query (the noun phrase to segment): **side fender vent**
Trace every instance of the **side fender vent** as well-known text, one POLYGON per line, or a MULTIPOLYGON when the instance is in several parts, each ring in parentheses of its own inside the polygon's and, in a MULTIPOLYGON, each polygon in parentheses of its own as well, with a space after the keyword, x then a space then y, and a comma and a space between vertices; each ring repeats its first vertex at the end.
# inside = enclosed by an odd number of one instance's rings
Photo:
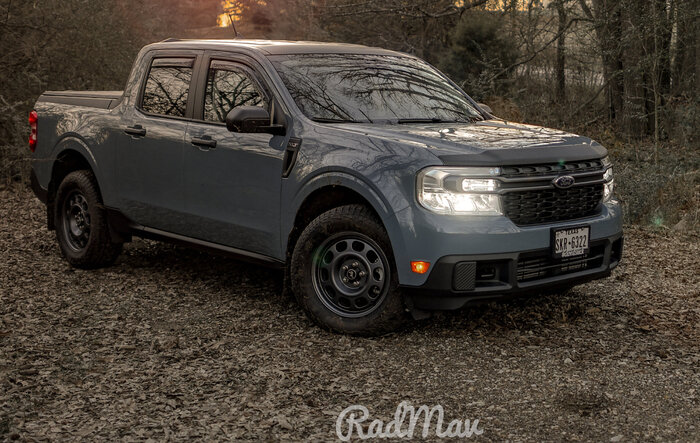
POLYGON ((287 178, 290 174, 293 168, 297 158, 299 149, 301 144, 301 139, 293 137, 289 139, 285 152, 283 162, 283 168, 282 177, 287 178))

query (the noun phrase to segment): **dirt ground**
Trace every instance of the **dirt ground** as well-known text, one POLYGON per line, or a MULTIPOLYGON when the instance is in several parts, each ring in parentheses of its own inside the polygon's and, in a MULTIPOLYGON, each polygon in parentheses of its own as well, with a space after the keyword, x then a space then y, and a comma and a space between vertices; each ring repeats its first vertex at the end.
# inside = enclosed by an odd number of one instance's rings
POLYGON ((556 441, 565 439, 607 441, 654 440, 699 441, 700 415, 700 238, 691 234, 666 234, 628 227, 624 261, 610 278, 593 282, 558 295, 533 297, 441 314, 386 337, 370 339, 348 337, 322 331, 309 322, 293 301, 281 293, 281 273, 177 246, 140 240, 130 243, 114 267, 95 271, 72 270, 61 257, 53 233, 46 230, 43 207, 29 192, 0 192, 0 440, 179 440, 184 438, 266 440, 335 440, 335 422, 340 411, 351 405, 366 405, 372 417, 389 422, 402 399, 416 405, 443 405, 446 419, 478 419, 482 434, 475 440, 556 441))

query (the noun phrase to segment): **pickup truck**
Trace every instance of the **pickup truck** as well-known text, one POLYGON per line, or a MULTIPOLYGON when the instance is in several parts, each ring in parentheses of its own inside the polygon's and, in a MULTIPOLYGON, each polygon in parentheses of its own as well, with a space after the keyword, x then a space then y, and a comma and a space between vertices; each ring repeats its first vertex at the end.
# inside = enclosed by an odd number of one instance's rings
POLYGON ((174 241, 225 252, 285 270, 285 284, 311 319, 327 329, 348 334, 383 334, 435 310, 445 310, 516 294, 549 292, 608 275, 621 260, 623 240, 620 206, 614 195, 612 166, 604 147, 588 138, 556 130, 504 121, 473 100, 441 72, 414 56, 377 48, 345 44, 251 40, 168 40, 143 47, 122 92, 45 92, 30 113, 33 191, 46 204, 48 229, 55 230, 61 253, 73 267, 94 268, 111 265, 132 236, 174 241))

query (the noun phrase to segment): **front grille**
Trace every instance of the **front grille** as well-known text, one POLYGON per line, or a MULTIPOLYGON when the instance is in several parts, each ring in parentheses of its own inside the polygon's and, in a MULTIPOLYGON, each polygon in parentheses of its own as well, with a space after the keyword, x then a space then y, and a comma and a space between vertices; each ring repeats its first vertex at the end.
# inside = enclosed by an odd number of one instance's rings
POLYGON ((501 168, 500 182, 504 214, 518 225, 527 225, 568 221, 600 214, 604 187, 603 178, 607 165, 600 159, 573 162, 532 165, 506 166, 501 168), (562 175, 572 176, 575 180, 574 186, 567 189, 556 188, 553 184, 553 180, 562 175))
POLYGON ((518 282, 525 282, 560 275, 578 272, 590 269, 601 267, 604 261, 605 244, 600 244, 596 245, 592 245, 588 254, 584 256, 559 259, 554 259, 549 250, 539 251, 532 253, 521 254, 518 260, 516 275, 518 282))
POLYGON ((535 165, 513 166, 506 166, 502 168, 502 176, 509 178, 534 177, 541 176, 575 174, 598 171, 603 172, 603 161, 599 160, 592 160, 575 162, 535 165))
POLYGON ((581 218, 595 215, 599 213, 603 194, 603 184, 596 184, 573 187, 568 189, 558 189, 554 188, 548 189, 517 191, 505 193, 503 197, 504 214, 518 225, 525 225, 556 222, 581 218))

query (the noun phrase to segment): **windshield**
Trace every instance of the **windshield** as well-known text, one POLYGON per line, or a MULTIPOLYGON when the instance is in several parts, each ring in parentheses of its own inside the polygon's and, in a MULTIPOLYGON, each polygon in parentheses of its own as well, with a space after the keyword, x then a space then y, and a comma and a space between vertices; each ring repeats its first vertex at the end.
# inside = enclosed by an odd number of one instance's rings
POLYGON ((424 122, 469 122, 483 118, 463 92, 446 80, 443 75, 423 61, 411 57, 361 54, 303 54, 271 57, 272 62, 299 108, 310 119, 321 122, 417 123, 424 122))

